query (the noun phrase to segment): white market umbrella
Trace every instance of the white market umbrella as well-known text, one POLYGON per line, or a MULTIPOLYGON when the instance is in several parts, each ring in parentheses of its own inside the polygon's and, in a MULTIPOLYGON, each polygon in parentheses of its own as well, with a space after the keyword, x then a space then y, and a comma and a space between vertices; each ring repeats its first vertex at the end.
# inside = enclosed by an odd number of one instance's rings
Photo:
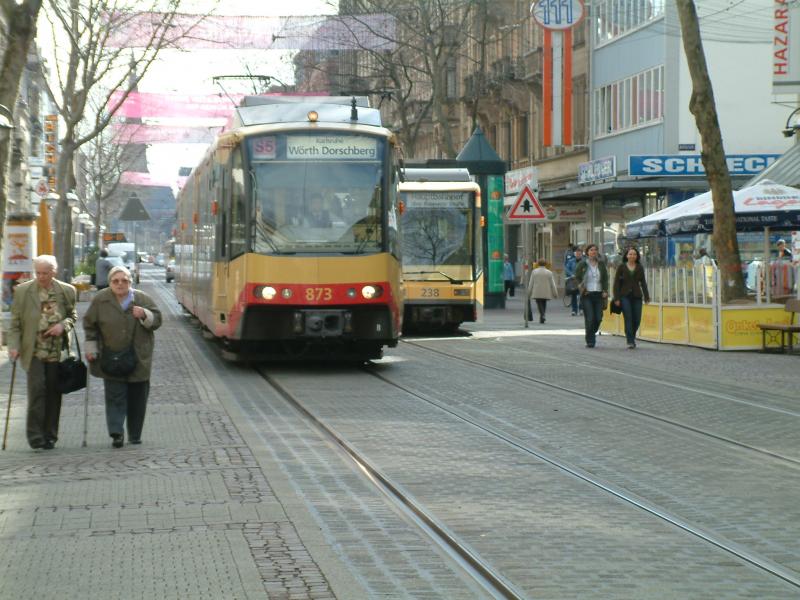
MULTIPOLYGON (((800 189, 778 184, 768 180, 762 180, 756 184, 733 192, 737 231, 760 231, 766 228, 775 229, 800 229, 800 189)), ((677 206, 684 205, 684 210, 669 216, 664 223, 665 230, 670 235, 682 233, 709 232, 713 231, 713 201, 710 191, 685 201, 677 206)))
MULTIPOLYGON (((693 210, 694 204, 698 204, 702 202, 702 197, 706 194, 701 194, 665 208, 640 218, 626 225, 626 238, 642 238, 662 236, 666 233, 664 225, 666 221, 688 211, 693 210)), ((710 198, 710 191, 706 193, 710 198)))

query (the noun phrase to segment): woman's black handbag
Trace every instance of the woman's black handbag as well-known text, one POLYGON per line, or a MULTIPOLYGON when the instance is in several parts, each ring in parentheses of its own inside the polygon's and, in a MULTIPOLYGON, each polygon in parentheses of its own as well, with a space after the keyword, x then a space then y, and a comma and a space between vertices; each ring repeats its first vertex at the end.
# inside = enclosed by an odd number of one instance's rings
POLYGON ((115 376, 126 376, 133 372, 137 365, 137 356, 133 344, 126 349, 119 351, 112 351, 106 348, 102 350, 100 358, 100 365, 103 372, 108 375, 115 376))
MULTIPOLYGON (((69 356, 58 364, 59 382, 59 391, 63 394, 67 394, 85 388, 87 383, 87 366, 81 361, 78 336, 73 332, 77 350, 77 356, 69 356)), ((66 338, 63 343, 69 348, 66 338)))
POLYGON ((622 312, 621 302, 618 306, 616 302, 617 301, 612 301, 610 307, 610 312, 613 314, 621 314, 622 312))

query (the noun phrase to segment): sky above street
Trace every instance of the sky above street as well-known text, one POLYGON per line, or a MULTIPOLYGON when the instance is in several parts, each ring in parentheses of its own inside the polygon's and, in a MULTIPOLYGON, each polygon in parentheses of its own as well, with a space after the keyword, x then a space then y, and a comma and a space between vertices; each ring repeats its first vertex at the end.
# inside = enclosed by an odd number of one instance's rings
MULTIPOLYGON (((162 52, 157 63, 152 66, 140 85, 140 90, 146 92, 193 94, 214 94, 222 91, 211 79, 218 75, 240 75, 249 72, 254 74, 269 75, 289 84, 293 83, 293 72, 291 60, 293 52, 282 50, 167 50, 162 52)), ((182 12, 196 12, 200 14, 216 5, 215 15, 284 16, 321 15, 335 13, 335 7, 327 0, 294 0, 290 2, 271 0, 222 0, 218 3, 200 0, 193 0, 182 5, 182 12)), ((174 179, 180 167, 192 167, 199 162, 205 149, 203 144, 154 144, 149 147, 147 153, 149 169, 155 178, 174 179)), ((229 93, 245 91, 244 83, 228 82, 223 84, 229 93)), ((204 124, 185 122, 181 124, 204 124)))

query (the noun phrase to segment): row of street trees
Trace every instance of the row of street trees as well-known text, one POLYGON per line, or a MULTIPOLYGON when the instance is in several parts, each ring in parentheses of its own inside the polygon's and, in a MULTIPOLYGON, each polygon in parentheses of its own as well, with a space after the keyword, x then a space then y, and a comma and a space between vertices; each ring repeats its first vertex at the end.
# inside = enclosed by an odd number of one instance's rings
MULTIPOLYGON (((138 2, 134 11, 130 3, 122 0, 49 0, 43 7, 41 0, 0 0, 7 25, 6 35, 9 41, 4 49, 0 85, 0 103, 12 108, 16 105, 20 82, 29 48, 37 34, 37 22, 43 25, 38 35, 48 37, 55 54, 48 61, 49 72, 44 74, 48 93, 60 118, 58 161, 56 167, 56 191, 59 197, 55 218, 55 253, 65 279, 69 280, 73 268, 72 217, 66 194, 76 188, 76 164, 79 151, 86 154, 87 189, 94 195, 85 201, 95 207, 95 220, 99 231, 103 204, 118 184, 121 173, 120 149, 113 146, 125 140, 116 140, 107 132, 116 112, 156 59, 162 49, 173 46, 178 38, 187 34, 186 27, 177 32, 172 28, 183 0, 138 2), (153 13, 149 26, 145 31, 137 25, 141 13, 153 13), (120 44, 118 40, 127 37, 131 44, 120 44)), ((1 200, 4 223, 8 186, 9 144, 0 144, 1 200)))

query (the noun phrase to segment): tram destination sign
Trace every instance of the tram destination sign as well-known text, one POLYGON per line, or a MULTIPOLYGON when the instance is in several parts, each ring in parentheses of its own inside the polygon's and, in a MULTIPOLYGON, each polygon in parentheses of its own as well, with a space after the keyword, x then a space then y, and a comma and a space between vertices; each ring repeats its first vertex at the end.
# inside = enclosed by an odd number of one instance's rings
POLYGON ((405 203, 407 209, 428 209, 469 208, 467 194, 463 192, 426 191, 424 192, 408 192, 404 193, 405 203))
POLYGON ((286 145, 286 159, 293 160, 311 159, 318 160, 335 160, 339 159, 372 160, 377 159, 377 139, 364 136, 311 135, 313 136, 287 136, 286 145))
MULTIPOLYGON (((704 176, 705 172, 700 154, 689 155, 629 155, 629 176, 704 176)), ((742 155, 727 155, 726 160, 730 175, 756 175, 765 169, 779 158, 780 154, 744 154, 742 155)))

